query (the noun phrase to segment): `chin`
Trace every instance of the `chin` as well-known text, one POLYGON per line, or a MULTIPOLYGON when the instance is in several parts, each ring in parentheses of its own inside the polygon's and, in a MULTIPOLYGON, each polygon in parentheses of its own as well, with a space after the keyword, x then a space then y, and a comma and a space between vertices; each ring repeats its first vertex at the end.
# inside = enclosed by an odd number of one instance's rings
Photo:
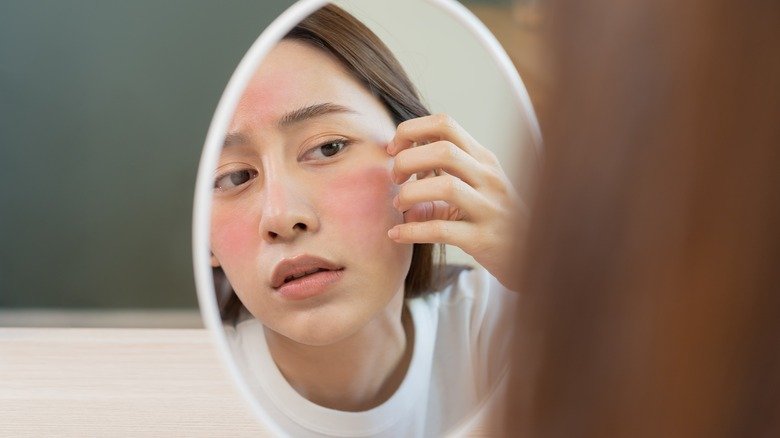
POLYGON ((292 340, 300 344, 313 347, 325 347, 336 343, 348 337, 352 332, 339 330, 333 327, 329 327, 325 330, 306 330, 302 333, 294 333, 293 336, 287 336, 292 340))
POLYGON ((343 315, 339 316, 321 314, 319 315, 308 315, 304 318, 300 318, 285 327, 281 327, 277 332, 290 339, 300 344, 316 347, 328 346, 338 342, 358 332, 368 321, 362 322, 353 318, 344 318, 343 315))

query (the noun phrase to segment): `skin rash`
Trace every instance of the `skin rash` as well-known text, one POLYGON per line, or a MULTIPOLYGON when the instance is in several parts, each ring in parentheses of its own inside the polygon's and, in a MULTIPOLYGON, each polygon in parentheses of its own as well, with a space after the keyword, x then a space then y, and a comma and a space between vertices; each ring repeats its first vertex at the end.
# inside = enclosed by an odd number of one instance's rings
POLYGON ((411 262, 412 245, 395 243, 387 237, 387 230, 403 222, 403 215, 392 207, 392 198, 399 192, 391 177, 392 159, 385 150, 395 131, 395 125, 383 105, 326 53, 298 42, 284 41, 269 53, 241 98, 229 130, 242 138, 222 151, 215 180, 231 172, 249 172, 252 178, 232 188, 215 190, 211 234, 212 265, 221 267, 245 307, 263 323, 273 358, 291 385, 309 400, 334 409, 361 410, 376 406, 389 397, 401 382, 411 353, 411 326, 403 308, 403 283, 411 262), (321 257, 344 268, 341 278, 321 294, 301 300, 288 300, 271 287, 272 270, 280 261, 304 254, 321 257), (328 102, 346 107, 350 111, 323 114, 285 126, 279 124, 280 118, 294 110, 328 102), (345 146, 332 156, 325 156, 319 146, 336 142, 345 146))

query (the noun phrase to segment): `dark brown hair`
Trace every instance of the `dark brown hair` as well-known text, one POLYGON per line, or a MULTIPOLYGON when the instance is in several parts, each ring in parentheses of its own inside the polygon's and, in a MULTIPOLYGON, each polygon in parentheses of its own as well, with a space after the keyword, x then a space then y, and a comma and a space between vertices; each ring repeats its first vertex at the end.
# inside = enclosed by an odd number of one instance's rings
MULTIPOLYGON (((305 42, 333 56, 339 62, 385 106, 396 125, 406 120, 431 114, 421 102, 415 87, 393 54, 379 38, 361 22, 343 10, 333 5, 327 5, 311 14, 292 29, 283 39, 305 42)), ((456 271, 443 273, 439 268, 444 266, 444 245, 438 246, 439 262, 436 266, 433 261, 434 244, 414 244, 411 265, 405 280, 405 297, 409 298, 419 296, 436 289, 454 277, 456 271)), ((235 320, 244 307, 228 282, 222 268, 213 268, 218 304, 223 320, 235 320)))
POLYGON ((776 1, 733 2, 722 0, 671 1, 551 0, 549 13, 556 82, 545 134, 546 157, 523 263, 524 304, 518 311, 519 324, 507 418, 508 430, 515 436, 542 437, 640 436, 645 437, 780 437, 780 91, 780 4, 776 1))

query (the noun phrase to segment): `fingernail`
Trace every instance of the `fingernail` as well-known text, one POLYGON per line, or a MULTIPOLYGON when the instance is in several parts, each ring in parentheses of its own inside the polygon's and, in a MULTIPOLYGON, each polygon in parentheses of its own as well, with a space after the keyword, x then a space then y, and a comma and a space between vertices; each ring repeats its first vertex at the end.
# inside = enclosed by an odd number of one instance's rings
POLYGON ((399 231, 396 227, 389 229, 387 234, 390 239, 397 239, 399 236, 399 231))

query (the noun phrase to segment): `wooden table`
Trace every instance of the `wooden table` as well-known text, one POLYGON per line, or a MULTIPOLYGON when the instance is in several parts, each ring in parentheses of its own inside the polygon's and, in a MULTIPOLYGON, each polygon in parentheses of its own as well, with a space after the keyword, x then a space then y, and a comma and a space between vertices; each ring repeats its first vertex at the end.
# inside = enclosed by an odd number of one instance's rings
MULTIPOLYGON (((261 437, 272 435, 251 413, 249 407, 233 384, 219 360, 209 334, 205 329, 62 328, 0 328, 0 437, 9 437, 178 436, 261 437)), ((465 436, 486 437, 497 436, 496 429, 488 422, 477 419, 465 436)))
POLYGON ((269 436, 268 432, 257 422, 220 363, 209 334, 205 329, 0 328, 0 437, 97 436, 269 436))

